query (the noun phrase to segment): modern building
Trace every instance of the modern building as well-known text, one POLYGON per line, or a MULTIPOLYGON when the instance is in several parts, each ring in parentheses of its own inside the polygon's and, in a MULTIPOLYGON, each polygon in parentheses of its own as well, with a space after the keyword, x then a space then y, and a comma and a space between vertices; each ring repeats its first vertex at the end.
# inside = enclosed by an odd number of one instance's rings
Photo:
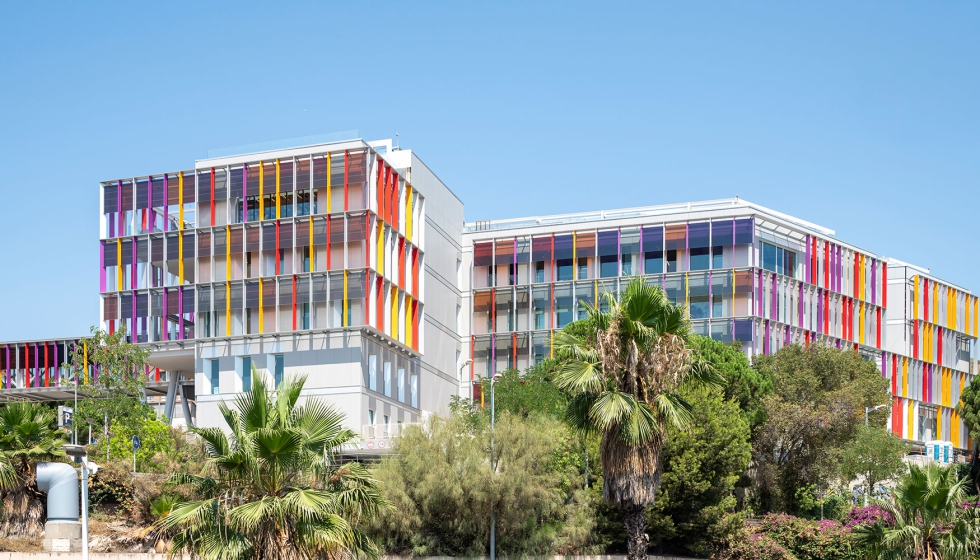
POLYGON ((464 351, 471 361, 462 391, 476 395, 479 389, 472 382, 508 368, 524 368, 550 356, 553 331, 584 316, 584 304, 595 305, 605 291, 614 294, 635 275, 663 288, 673 302, 686 307, 694 332, 724 342, 737 341, 748 356, 773 353, 786 344, 825 344, 854 350, 877 363, 895 393, 892 428, 896 434, 921 443, 939 437, 962 449, 969 446, 968 434, 953 409, 965 384, 971 382, 970 356, 977 339, 977 296, 928 275, 927 271, 885 258, 834 237, 834 231, 737 198, 609 211, 468 223, 463 234, 464 278, 464 351))
POLYGON ((188 412, 200 427, 222 425, 218 403, 250 388, 252 375, 264 375, 272 385, 292 374, 308 376, 304 394, 326 397, 346 415, 351 428, 383 436, 429 412, 440 411, 458 391, 456 360, 462 339, 455 323, 461 296, 456 278, 461 255, 462 203, 411 150, 394 149, 390 141, 373 142, 351 139, 216 157, 198 161, 189 169, 104 182, 101 186, 101 326, 109 332, 125 327, 133 341, 150 346, 152 364, 169 375, 168 416, 173 417, 175 391, 194 406, 188 412))
MULTIPOLYGON (((168 419, 214 427, 222 423, 217 404, 249 389, 253 375, 265 376, 272 385, 293 374, 307 375, 305 395, 324 397, 342 410, 370 449, 427 414, 445 411, 453 395, 479 396, 478 380, 509 368, 523 369, 552 355, 552 333, 578 318, 605 293, 616 294, 633 276, 664 289, 670 300, 685 307, 696 333, 739 345, 748 356, 770 354, 787 344, 825 344, 858 352, 879 366, 893 394, 891 431, 914 442, 945 440, 962 450, 973 444, 955 410, 961 390, 973 379, 980 312, 976 296, 917 267, 838 239, 833 230, 737 198, 585 213, 463 223, 463 204, 416 155, 385 140, 367 143, 355 133, 217 151, 186 169, 101 183, 100 326, 110 333, 124 327, 130 339, 151 349, 150 385, 168 419)), ((78 339, 0 343, 0 401, 15 398, 63 400, 58 362, 78 339)))

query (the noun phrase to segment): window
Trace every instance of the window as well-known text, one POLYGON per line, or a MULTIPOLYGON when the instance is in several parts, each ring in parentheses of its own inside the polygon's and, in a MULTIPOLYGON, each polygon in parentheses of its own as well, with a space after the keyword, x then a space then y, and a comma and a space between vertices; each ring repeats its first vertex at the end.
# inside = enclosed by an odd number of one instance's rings
POLYGON ((719 246, 712 247, 712 269, 719 269, 724 267, 723 260, 723 247, 719 246))
POLYGON ((535 270, 534 283, 541 283, 545 281, 545 262, 535 262, 535 270))
POLYGON ((557 280, 560 281, 572 280, 573 272, 573 261, 570 257, 569 259, 561 259, 556 262, 557 273, 557 280))
POLYGON ((664 262, 662 249, 655 251, 644 251, 644 274, 658 274, 663 273, 664 262))
POLYGON ((763 268, 770 271, 790 276, 795 276, 796 262, 794 251, 763 242, 762 245, 762 256, 763 268))
POLYGON ((579 257, 578 260, 578 279, 590 279, 589 270, 589 259, 586 257, 579 257))
POLYGON ((633 266, 632 255, 628 254, 621 255, 622 261, 622 276, 631 276, 633 273, 633 266))
POLYGON ((245 392, 250 392, 252 384, 252 361, 250 356, 241 357, 242 368, 240 374, 242 382, 242 390, 245 392))
POLYGON ((400 402, 405 402, 405 372, 404 368, 399 368, 397 371, 397 397, 400 402))
POLYGON ((219 362, 218 358, 207 361, 209 362, 209 380, 211 388, 211 394, 220 394, 220 387, 219 383, 220 379, 219 362))
POLYGON ((666 251, 667 261, 667 272, 675 272, 678 270, 677 255, 677 251, 673 249, 666 251))
POLYGON ((709 267, 709 247, 702 247, 698 248, 690 248, 690 270, 694 271, 701 270, 707 270, 709 267))
POLYGON ((390 419, 389 415, 383 415, 383 423, 386 427, 387 426, 390 424, 390 419))
POLYGON ((368 413, 368 422, 370 425, 374 425, 375 423, 376 418, 376 414, 375 410, 369 408, 368 413))
POLYGON ((606 255, 600 257, 600 277, 605 278, 614 277, 618 276, 618 272, 619 261, 616 255, 606 255))
POLYGON ((417 408, 418 408, 418 374, 412 374, 410 380, 411 406, 417 408))
POLYGON ((373 391, 377 391, 377 355, 369 355, 368 366, 368 388, 373 391))
POLYGON ((310 329, 310 303, 304 303, 299 306, 301 315, 301 327, 299 328, 306 330, 310 329))
POLYGON ((386 361, 383 365, 383 369, 384 395, 390 397, 392 393, 391 390, 391 381, 392 367, 391 362, 386 361))
POLYGON ((282 382, 284 375, 284 355, 274 355, 274 385, 277 389, 282 382))

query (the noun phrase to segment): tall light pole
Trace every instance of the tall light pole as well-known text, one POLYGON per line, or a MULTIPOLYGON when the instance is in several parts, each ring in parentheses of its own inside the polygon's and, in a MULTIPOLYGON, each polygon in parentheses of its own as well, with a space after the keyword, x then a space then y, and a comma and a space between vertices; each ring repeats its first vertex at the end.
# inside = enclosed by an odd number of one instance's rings
POLYGON ((873 407, 865 407, 865 426, 868 427, 869 425, 869 413, 875 411, 882 409, 887 408, 888 405, 883 404, 873 407))
MULTIPOLYGON (((461 389, 463 382, 463 371, 468 365, 472 363, 473 359, 467 359, 459 366, 458 384, 461 389)), ((472 398, 472 388, 471 386, 470 395, 471 400, 472 398)))
MULTIPOLYGON (((495 384, 501 377, 501 373, 496 373, 490 378, 491 392, 491 400, 490 404, 491 410, 491 443, 490 447, 491 455, 491 474, 492 480, 495 479, 496 470, 494 438, 495 418, 495 384)), ((493 502, 494 498, 492 494, 490 508, 490 560, 495 560, 495 522, 493 502)))
POLYGON ((82 537, 82 560, 89 560, 89 547, 88 514, 89 501, 88 490, 88 480, 89 474, 95 475, 100 468, 96 463, 88 461, 87 453, 83 446, 77 445, 64 445, 65 453, 76 462, 81 464, 82 479, 81 483, 82 537))
MULTIPOLYGON (((875 411, 882 409, 887 408, 888 405, 883 404, 872 407, 865 407, 865 427, 867 428, 869 425, 869 413, 875 411)), ((868 489, 864 493, 863 504, 866 508, 868 504, 868 496, 874 490, 869 485, 868 489)))

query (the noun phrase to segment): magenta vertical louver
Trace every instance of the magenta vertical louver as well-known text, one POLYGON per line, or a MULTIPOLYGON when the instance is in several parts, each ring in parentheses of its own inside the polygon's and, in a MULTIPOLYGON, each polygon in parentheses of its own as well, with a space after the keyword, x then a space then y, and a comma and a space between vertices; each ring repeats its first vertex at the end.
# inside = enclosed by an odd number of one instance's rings
POLYGON ((168 176, 165 172, 163 176, 164 187, 163 185, 164 190, 162 198, 163 210, 163 232, 169 231, 169 210, 168 206, 169 198, 169 193, 168 176))
MULTIPOLYGON (((130 289, 137 290, 137 236, 132 236, 132 248, 131 255, 132 259, 130 267, 131 267, 131 280, 130 289)), ((135 293, 134 295, 134 307, 135 305, 135 293)))
POLYGON ((168 338, 168 329, 169 325, 168 314, 168 289, 164 288, 162 292, 162 340, 167 342, 168 338))
POLYGON ((117 179, 117 219, 118 227, 115 235, 122 237, 124 234, 124 221, 122 203, 122 181, 117 179))
POLYGON ((757 315, 762 318, 764 309, 762 293, 763 291, 763 274, 760 269, 757 274, 757 284, 756 288, 757 302, 757 315))
MULTIPOLYGON (((242 224, 246 221, 247 201, 247 184, 248 168, 246 164, 242 164, 243 169, 242 178, 243 176, 242 188, 241 220, 242 224)), ((331 197, 331 193, 327 192, 327 197, 331 197)))
POLYGON ((491 334, 491 360, 490 377, 492 377, 492 374, 496 373, 495 348, 495 334, 491 334))
POLYGON ((105 241, 101 241, 99 247, 100 284, 100 292, 106 292, 106 285, 107 277, 106 279, 105 260, 105 241))
POLYGON ((184 328, 183 305, 183 285, 178 288, 178 318, 179 316, 178 325, 179 329, 177 339, 182 341, 184 337, 184 328))
POLYGON ((763 352, 766 356, 770 354, 770 323, 768 320, 764 320, 764 329, 763 352))
POLYGON ((882 354, 881 363, 881 371, 882 377, 887 377, 887 356, 888 356, 887 352, 883 352, 882 354))

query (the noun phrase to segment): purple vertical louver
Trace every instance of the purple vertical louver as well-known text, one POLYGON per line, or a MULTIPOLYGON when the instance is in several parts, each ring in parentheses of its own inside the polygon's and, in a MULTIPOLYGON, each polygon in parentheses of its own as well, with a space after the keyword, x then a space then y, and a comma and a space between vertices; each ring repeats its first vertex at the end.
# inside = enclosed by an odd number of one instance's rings
POLYGON ((163 209, 163 231, 165 232, 169 231, 169 210, 168 206, 169 198, 169 194, 168 175, 164 173, 163 178, 164 186, 164 190, 162 199, 163 209))

